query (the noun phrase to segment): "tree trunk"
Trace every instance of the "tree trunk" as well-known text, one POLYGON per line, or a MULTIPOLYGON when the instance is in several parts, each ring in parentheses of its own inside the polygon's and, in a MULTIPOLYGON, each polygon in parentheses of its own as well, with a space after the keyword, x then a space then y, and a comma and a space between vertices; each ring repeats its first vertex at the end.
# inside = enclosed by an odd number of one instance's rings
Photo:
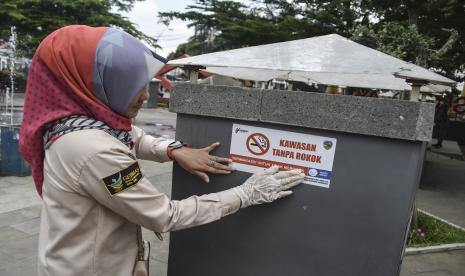
POLYGON ((418 20, 418 12, 414 7, 408 6, 408 11, 409 25, 413 25, 417 26, 418 20))
POLYGON ((440 49, 436 51, 436 55, 439 57, 443 56, 444 55, 450 50, 451 50, 453 46, 458 39, 459 35, 457 30, 453 29, 448 29, 442 28, 443 31, 446 31, 451 33, 450 37, 449 38, 446 42, 440 49))
POLYGON ((344 10, 346 25, 346 30, 347 34, 350 34, 353 28, 353 24, 354 18, 353 20, 351 5, 351 1, 347 1, 345 2, 344 3, 344 10))

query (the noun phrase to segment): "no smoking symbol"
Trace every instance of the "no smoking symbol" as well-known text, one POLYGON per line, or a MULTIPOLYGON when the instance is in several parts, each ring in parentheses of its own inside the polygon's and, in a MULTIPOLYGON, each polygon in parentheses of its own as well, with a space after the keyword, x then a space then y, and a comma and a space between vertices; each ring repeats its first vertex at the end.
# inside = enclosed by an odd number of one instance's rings
POLYGON ((260 133, 254 133, 247 138, 246 144, 247 148, 252 154, 257 155, 263 155, 268 151, 270 147, 270 143, 267 137, 264 135, 260 133))

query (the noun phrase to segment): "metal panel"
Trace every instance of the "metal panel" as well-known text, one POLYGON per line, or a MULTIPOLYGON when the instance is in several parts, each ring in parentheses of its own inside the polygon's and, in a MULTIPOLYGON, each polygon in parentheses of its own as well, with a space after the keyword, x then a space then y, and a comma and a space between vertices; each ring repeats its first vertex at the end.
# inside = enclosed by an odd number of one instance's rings
MULTIPOLYGON (((334 163, 330 189, 300 184, 291 197, 269 204, 250 207, 215 223, 171 233, 168 276, 202 275, 243 276, 306 275, 329 276, 349 275, 358 276, 387 276, 398 275, 406 231, 422 158, 422 143, 289 126, 178 114, 176 138, 184 141, 195 147, 203 147, 218 140, 223 144, 214 154, 224 156, 228 155, 233 122, 322 136, 337 138, 337 147, 334 163)), ((172 199, 182 199, 194 194, 217 192, 241 184, 251 174, 239 172, 226 176, 212 176, 208 185, 174 165, 172 199)))

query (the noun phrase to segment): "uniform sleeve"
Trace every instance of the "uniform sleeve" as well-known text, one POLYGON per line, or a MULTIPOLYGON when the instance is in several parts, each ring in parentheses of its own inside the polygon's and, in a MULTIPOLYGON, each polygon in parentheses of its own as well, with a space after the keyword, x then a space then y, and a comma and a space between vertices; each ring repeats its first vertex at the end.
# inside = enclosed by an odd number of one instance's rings
POLYGON ((150 160, 154 161, 161 162, 171 161, 167 154, 167 147, 173 140, 162 138, 163 137, 156 138, 150 135, 145 134, 143 130, 135 126, 132 126, 132 137, 136 151, 136 154, 139 159, 150 160))
POLYGON ((240 207, 240 199, 230 190, 199 196, 194 196, 179 201, 171 200, 164 194, 158 191, 142 174, 136 160, 132 159, 127 153, 116 150, 110 150, 98 153, 88 160, 82 169, 78 182, 86 192, 98 202, 132 222, 156 232, 164 232, 182 229, 212 222, 237 211, 240 207))

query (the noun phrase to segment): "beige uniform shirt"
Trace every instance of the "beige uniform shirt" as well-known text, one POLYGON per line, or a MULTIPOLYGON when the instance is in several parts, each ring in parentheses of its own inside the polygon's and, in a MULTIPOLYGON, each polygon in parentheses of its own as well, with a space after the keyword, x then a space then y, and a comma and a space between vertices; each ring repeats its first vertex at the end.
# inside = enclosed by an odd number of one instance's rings
POLYGON ((43 206, 41 218, 39 244, 38 275, 74 275, 83 276, 96 275, 127 276, 132 274, 137 252, 136 224, 157 232, 164 232, 182 229, 214 221, 234 212, 240 208, 240 200, 231 190, 199 196, 195 196, 179 201, 171 200, 164 194, 158 191, 143 175, 138 166, 136 158, 151 160, 162 162, 170 160, 166 154, 166 148, 171 141, 146 135, 140 129, 133 127, 134 150, 130 149, 115 138, 100 130, 82 130, 66 134, 53 143, 50 148, 46 150, 44 164, 43 206))

